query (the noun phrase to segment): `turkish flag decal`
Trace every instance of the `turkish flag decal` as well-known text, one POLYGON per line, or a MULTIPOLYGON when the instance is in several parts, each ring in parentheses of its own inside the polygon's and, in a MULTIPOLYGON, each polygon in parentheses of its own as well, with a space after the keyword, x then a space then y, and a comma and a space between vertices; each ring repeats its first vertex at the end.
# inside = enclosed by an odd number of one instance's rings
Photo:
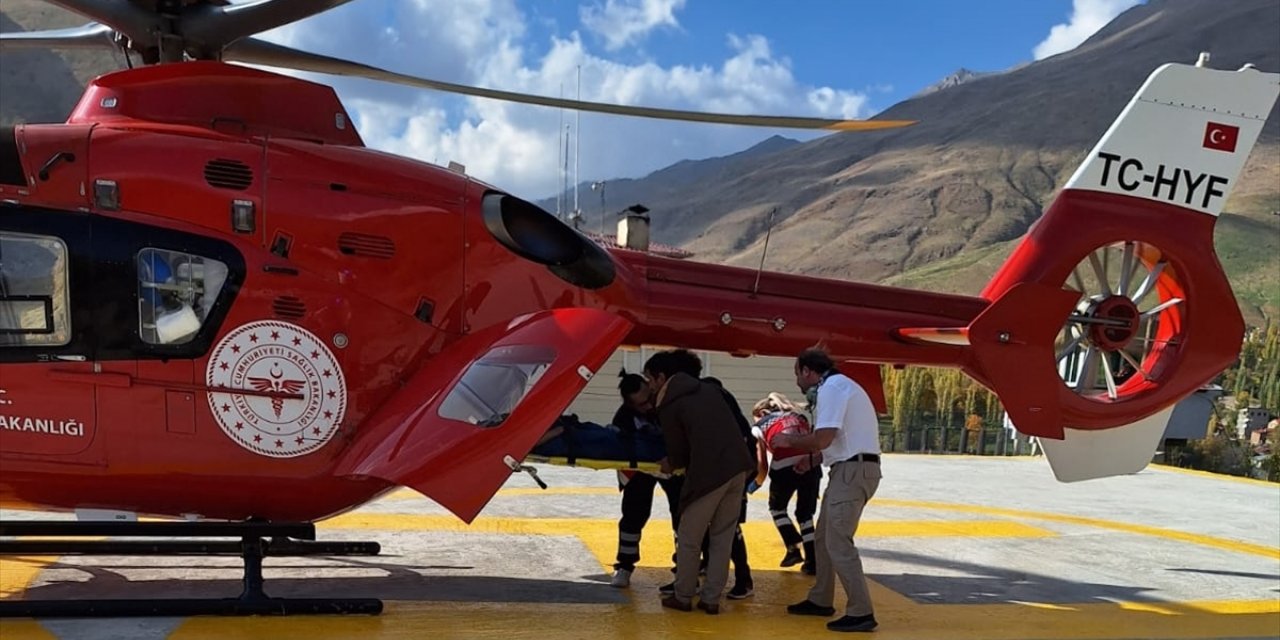
POLYGON ((1237 144, 1239 128, 1235 126, 1220 124, 1211 121, 1207 123, 1202 146, 1205 148, 1228 152, 1234 152, 1237 144))

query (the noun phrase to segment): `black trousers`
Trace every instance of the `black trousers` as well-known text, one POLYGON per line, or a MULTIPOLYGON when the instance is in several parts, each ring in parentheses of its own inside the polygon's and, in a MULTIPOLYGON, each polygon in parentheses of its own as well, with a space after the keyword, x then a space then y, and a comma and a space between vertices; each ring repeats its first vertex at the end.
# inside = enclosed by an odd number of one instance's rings
POLYGON ((622 489, 621 519, 619 521, 619 535, 618 550, 614 568, 633 571, 640 558, 639 550, 642 531, 651 516, 655 487, 660 486, 666 495, 671 516, 673 533, 678 526, 679 508, 679 498, 684 476, 674 476, 668 479, 661 479, 645 473, 635 473, 622 489))
POLYGON ((821 466, 816 466, 803 474, 797 474, 793 468, 772 469, 769 473, 769 494, 768 505, 775 524, 786 546, 791 547, 803 543, 805 560, 810 562, 816 557, 814 546, 814 516, 816 512, 822 475, 821 466), (799 523, 799 531, 788 513, 788 506, 793 496, 796 497, 795 515, 799 523))

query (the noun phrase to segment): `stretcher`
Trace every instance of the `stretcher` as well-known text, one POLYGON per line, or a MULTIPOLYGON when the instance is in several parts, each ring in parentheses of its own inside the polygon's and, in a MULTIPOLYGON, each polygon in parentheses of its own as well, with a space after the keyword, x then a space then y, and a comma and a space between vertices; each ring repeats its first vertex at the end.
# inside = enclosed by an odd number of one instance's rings
POLYGON ((532 453, 525 457, 525 463, 550 464, 560 466, 576 467, 597 470, 634 470, 657 475, 661 474, 659 462, 638 461, 634 463, 628 460, 619 460, 584 458, 578 457, 572 459, 566 456, 545 456, 532 453))
POLYGON ((526 462, 604 470, 635 470, 657 475, 661 473, 659 462, 665 455, 665 445, 660 434, 651 432, 630 430, 625 431, 613 426, 578 421, 575 416, 562 416, 549 431, 560 429, 559 435, 540 443, 524 458, 526 462))

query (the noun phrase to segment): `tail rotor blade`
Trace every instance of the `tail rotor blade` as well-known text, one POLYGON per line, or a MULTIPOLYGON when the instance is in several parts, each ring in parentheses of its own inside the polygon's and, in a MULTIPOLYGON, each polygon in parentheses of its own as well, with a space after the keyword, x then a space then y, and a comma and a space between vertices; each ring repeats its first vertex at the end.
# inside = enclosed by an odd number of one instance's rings
POLYGON ((847 120, 801 117, 725 114, 621 105, 556 98, 462 85, 406 75, 359 63, 301 51, 253 38, 246 38, 231 45, 223 52, 223 59, 295 70, 365 78, 420 88, 431 89, 471 96, 558 108, 670 120, 800 129, 821 129, 847 131, 859 131, 895 128, 914 124, 914 121, 888 120, 847 120))

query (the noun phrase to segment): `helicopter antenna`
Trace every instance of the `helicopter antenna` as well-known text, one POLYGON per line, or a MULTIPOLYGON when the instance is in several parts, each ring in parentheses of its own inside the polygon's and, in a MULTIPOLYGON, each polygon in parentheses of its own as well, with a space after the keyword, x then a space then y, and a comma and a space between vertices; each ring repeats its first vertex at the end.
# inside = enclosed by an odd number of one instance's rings
MULTIPOLYGON (((564 202, 565 198, 564 189, 564 166, 566 159, 564 156, 564 147, 561 143, 565 125, 564 120, 564 109, 562 106, 559 110, 560 121, 557 133, 558 161, 558 168, 560 171, 557 199, 557 219, 564 220, 564 202)), ((560 96, 563 100, 564 90, 563 83, 560 84, 560 96)))
POLYGON ((767 230, 759 266, 752 292, 750 297, 755 298, 757 294, 761 276, 767 253, 767 250, 773 224, 774 216, 777 211, 777 207, 773 207, 770 212, 767 219, 767 230))
POLYGON ((561 192, 565 203, 566 214, 565 218, 568 219, 572 214, 568 210, 568 202, 569 196, 568 192, 569 170, 568 171, 570 149, 569 145, 571 126, 567 122, 564 126, 563 137, 563 156, 561 192))
MULTIPOLYGON (((574 138, 575 142, 574 157, 574 172, 573 176, 574 188, 573 216, 576 229, 578 221, 581 217, 581 212, 579 204, 579 179, 580 160, 581 110, 576 110, 576 114, 574 138)), ((581 65, 577 66, 577 100, 581 102, 581 65)))

